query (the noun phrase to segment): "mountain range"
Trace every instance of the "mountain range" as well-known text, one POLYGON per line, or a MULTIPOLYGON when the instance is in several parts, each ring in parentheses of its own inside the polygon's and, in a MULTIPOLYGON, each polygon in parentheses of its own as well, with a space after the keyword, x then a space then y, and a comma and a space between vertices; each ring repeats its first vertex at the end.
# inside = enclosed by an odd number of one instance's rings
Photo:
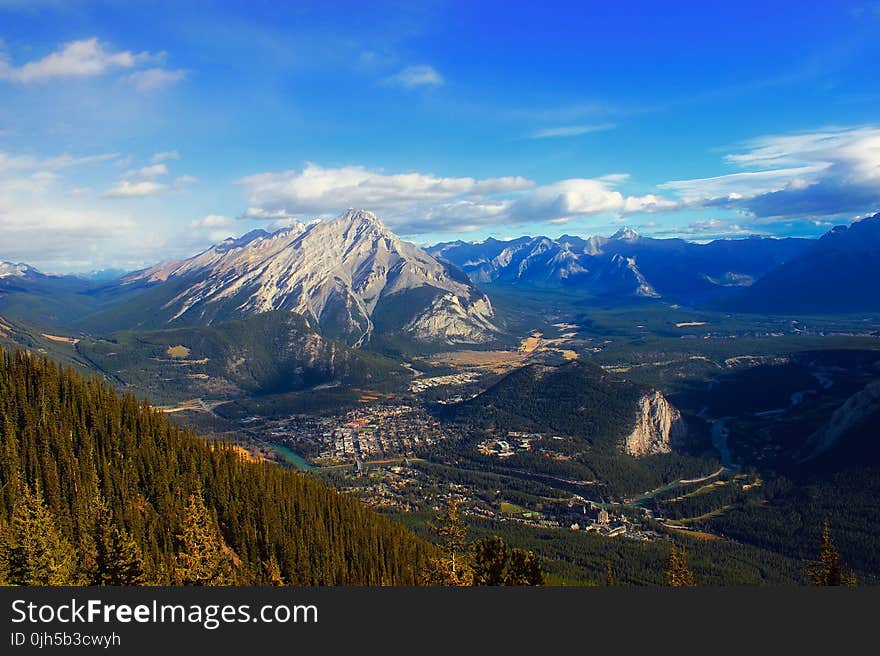
POLYGON ((610 237, 521 237, 507 242, 491 238, 479 243, 447 242, 424 249, 400 239, 371 212, 351 209, 332 220, 297 224, 271 233, 258 230, 224 241, 188 259, 164 263, 112 280, 43 274, 28 264, 0 262, 0 314, 46 326, 61 326, 91 334, 211 326, 267 313, 290 312, 305 319, 304 328, 346 346, 371 347, 393 344, 475 345, 492 343, 503 334, 504 319, 496 314, 489 296, 495 289, 563 290, 605 303, 657 300, 728 311, 796 314, 879 311, 880 295, 868 293, 865 281, 877 280, 880 269, 880 214, 832 230, 820 239, 750 237, 701 243, 644 237, 625 227, 610 237))
POLYGON ((436 256, 461 268, 477 283, 497 285, 517 285, 547 288, 561 288, 605 298, 664 298, 677 301, 696 302, 729 290, 750 285, 776 267, 805 252, 812 242, 806 239, 782 239, 754 237, 746 239, 717 240, 706 244, 689 242, 682 239, 659 239, 641 236, 629 228, 623 228, 609 238, 594 236, 589 238, 567 235, 554 239, 543 237, 523 237, 509 241, 491 239, 475 244, 459 241, 439 244, 427 250, 436 256))
POLYGON ((841 312, 880 311, 880 297, 874 285, 880 278, 880 213, 847 226, 836 226, 819 239, 810 242, 807 249, 770 271, 747 290, 731 298, 727 305, 731 309, 748 312, 807 313, 823 314, 841 312))

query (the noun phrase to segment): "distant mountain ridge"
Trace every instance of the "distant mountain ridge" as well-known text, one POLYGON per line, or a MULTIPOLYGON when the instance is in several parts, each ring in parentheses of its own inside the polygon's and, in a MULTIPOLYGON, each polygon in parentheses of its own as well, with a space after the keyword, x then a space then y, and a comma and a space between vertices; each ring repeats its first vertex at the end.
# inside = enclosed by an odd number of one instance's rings
POLYGON ((802 253, 774 269, 748 289, 730 299, 726 307, 737 311, 787 313, 821 313, 880 311, 880 294, 875 290, 880 276, 880 213, 848 225, 834 227, 802 253))
POLYGON ((813 240, 799 239, 752 238, 733 240, 718 240, 705 244, 689 242, 682 239, 658 239, 642 236, 626 226, 609 238, 594 236, 589 238, 567 235, 554 239, 543 237, 523 237, 509 241, 490 239, 476 245, 460 241, 437 244, 427 250, 435 256, 457 266, 467 273, 475 283, 565 288, 598 296, 622 298, 662 298, 695 302, 731 288, 749 285, 779 265, 796 257, 809 247, 813 240))

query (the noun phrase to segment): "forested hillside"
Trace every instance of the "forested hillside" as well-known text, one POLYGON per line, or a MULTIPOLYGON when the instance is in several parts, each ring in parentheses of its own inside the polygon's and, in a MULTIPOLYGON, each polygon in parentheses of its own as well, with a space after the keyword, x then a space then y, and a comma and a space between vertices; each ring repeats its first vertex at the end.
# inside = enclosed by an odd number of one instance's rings
POLYGON ((408 531, 328 487, 295 472, 254 462, 233 447, 207 443, 203 438, 169 424, 163 415, 131 395, 120 396, 98 378, 87 379, 46 359, 27 354, 3 352, 0 361, 0 581, 21 584, 87 584, 91 583, 373 585, 414 584, 430 547, 408 531))

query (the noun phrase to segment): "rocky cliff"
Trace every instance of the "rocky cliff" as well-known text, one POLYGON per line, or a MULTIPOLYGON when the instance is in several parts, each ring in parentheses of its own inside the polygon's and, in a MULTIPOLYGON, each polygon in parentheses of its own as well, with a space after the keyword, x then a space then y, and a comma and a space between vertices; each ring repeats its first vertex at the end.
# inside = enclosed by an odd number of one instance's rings
POLYGON ((684 437, 686 430, 685 424, 679 411, 667 401, 663 394, 658 391, 654 391, 645 394, 639 399, 635 427, 633 431, 626 436, 624 446, 626 453, 635 457, 639 457, 647 455, 669 453, 672 449, 672 444, 684 437))
POLYGON ((880 411, 880 380, 875 380, 864 388, 847 399, 832 415, 827 424, 815 432, 808 438, 805 450, 806 454, 800 461, 809 460, 832 448, 848 433, 856 428, 874 414, 880 411))

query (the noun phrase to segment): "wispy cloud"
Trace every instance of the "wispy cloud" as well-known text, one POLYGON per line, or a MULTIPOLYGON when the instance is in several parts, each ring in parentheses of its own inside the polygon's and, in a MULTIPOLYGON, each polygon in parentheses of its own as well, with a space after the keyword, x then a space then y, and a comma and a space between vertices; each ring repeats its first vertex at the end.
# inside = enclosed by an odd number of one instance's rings
POLYGON ((23 155, 14 155, 4 152, 0 152, 0 172, 16 170, 55 170, 99 163, 114 160, 119 157, 119 153, 106 153, 93 155, 77 156, 66 154, 51 156, 23 155))
POLYGON ((533 132, 529 136, 533 139, 562 138, 575 137, 592 133, 610 130, 614 128, 616 124, 610 123, 600 123, 602 124, 584 125, 576 125, 539 129, 533 132))
POLYGON ((134 86, 137 91, 142 92, 157 91, 173 85, 185 79, 187 74, 185 70, 168 70, 155 67, 133 73, 128 76, 128 81, 134 86))
POLYGON ((146 52, 136 53, 129 51, 111 51, 96 38, 68 42, 57 50, 40 59, 34 60, 17 67, 13 66, 5 56, 0 57, 0 78, 24 84, 42 82, 56 78, 97 76, 114 69, 133 68, 138 65, 159 60, 162 56, 146 52))
MULTIPOLYGON (((160 195, 173 190, 177 190, 195 182, 195 177, 187 175, 178 176, 171 182, 165 181, 170 174, 167 164, 163 162, 158 162, 137 169, 129 170, 123 173, 119 181, 102 195, 107 198, 135 198, 160 195)), ((154 156, 151 161, 156 161, 154 156)))
POLYGON ((445 82, 443 76, 433 67, 429 65, 411 65, 403 69, 397 73, 384 79, 384 83, 389 86, 398 86, 407 88, 411 88, 425 86, 442 86, 445 82))
POLYGON ((110 198, 127 198, 153 196, 168 191, 168 185, 158 182, 150 180, 130 181, 132 180, 120 180, 116 185, 104 193, 104 196, 110 198))
POLYGON ((164 151, 155 153, 151 158, 151 162, 163 162, 169 160, 176 160, 180 159, 179 151, 175 150, 171 150, 169 151, 164 151))
POLYGON ((813 132, 765 136, 746 142, 740 152, 729 154, 724 159, 730 164, 744 170, 725 175, 706 178, 672 181, 659 185, 661 189, 673 191, 692 207, 721 207, 739 210, 759 220, 809 219, 876 210, 880 205, 880 128, 872 126, 830 128, 813 132))

